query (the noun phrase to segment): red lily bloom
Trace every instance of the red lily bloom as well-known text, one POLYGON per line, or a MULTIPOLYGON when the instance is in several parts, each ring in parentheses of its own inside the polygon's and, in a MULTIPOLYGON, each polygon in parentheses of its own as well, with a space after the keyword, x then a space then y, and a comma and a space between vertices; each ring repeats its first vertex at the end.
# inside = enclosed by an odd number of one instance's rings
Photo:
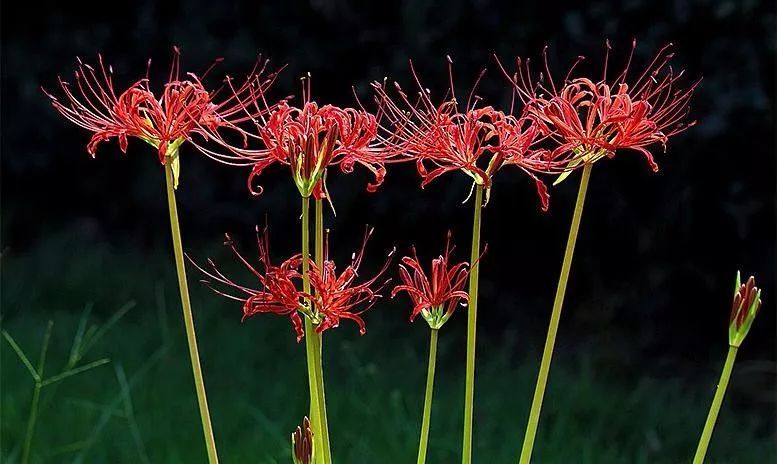
MULTIPOLYGON (((129 137, 137 137, 157 148, 160 161, 163 165, 169 149, 177 150, 178 146, 196 133, 207 138, 209 132, 221 128, 230 128, 242 132, 236 125, 257 116, 245 110, 272 84, 276 76, 275 72, 266 78, 262 77, 266 70, 267 62, 259 60, 242 85, 236 88, 232 86, 231 78, 227 77, 226 81, 231 90, 226 98, 220 99, 220 89, 209 93, 196 75, 187 72, 187 79, 180 79, 180 50, 175 46, 173 61, 168 80, 159 99, 151 90, 148 77, 137 81, 118 95, 114 87, 112 67, 104 64, 102 56, 98 55, 99 70, 79 60, 75 74, 77 92, 66 82, 59 77, 59 84, 65 96, 65 102, 43 89, 56 110, 71 121, 94 133, 86 149, 94 157, 98 144, 116 137, 122 151, 126 152, 129 137)), ((202 75, 207 75, 210 68, 202 75)))
POLYGON ((472 89, 463 110, 459 110, 459 103, 455 94, 452 73, 452 60, 448 56, 450 85, 446 99, 438 106, 432 102, 429 90, 422 85, 411 63, 411 71, 418 89, 418 100, 412 101, 397 82, 395 86, 398 97, 395 101, 387 92, 385 83, 373 82, 378 105, 386 115, 389 124, 382 128, 388 134, 385 138, 390 145, 393 152, 401 153, 416 160, 417 169, 422 178, 422 188, 445 172, 460 171, 471 177, 475 184, 484 186, 488 195, 493 175, 504 165, 517 165, 535 181, 544 209, 547 209, 547 189, 534 173, 558 172, 568 168, 568 160, 553 159, 547 150, 536 148, 536 144, 546 137, 545 125, 538 125, 532 117, 508 115, 489 106, 479 107, 480 99, 474 93, 485 71, 481 72, 472 89))
POLYGON ((297 284, 302 278, 299 269, 302 263, 302 255, 295 255, 278 266, 272 264, 269 257, 269 235, 267 229, 260 235, 257 228, 257 236, 258 254, 261 270, 256 269, 240 254, 231 238, 227 234, 225 243, 259 282, 259 289, 254 289, 237 283, 219 271, 214 262, 209 259, 208 263, 211 270, 207 270, 200 266, 190 259, 190 262, 208 278, 201 281, 217 294, 243 303, 243 320, 259 313, 271 313, 290 318, 299 342, 304 336, 302 319, 299 313, 307 310, 302 302, 302 293, 297 290, 297 284), (220 290, 218 286, 230 287, 238 295, 220 290))
POLYGON ((261 194, 262 188, 255 185, 255 180, 269 167, 275 164, 288 165, 296 186, 303 197, 314 196, 317 200, 328 197, 325 177, 328 167, 339 166, 343 172, 350 173, 356 164, 363 166, 374 175, 375 181, 367 186, 367 191, 374 192, 383 181, 386 173, 385 163, 389 157, 379 142, 377 117, 364 110, 327 105, 319 106, 315 101, 311 101, 310 79, 305 77, 303 85, 302 106, 296 107, 283 100, 272 107, 265 107, 258 117, 252 119, 256 127, 256 133, 250 136, 259 141, 261 148, 253 149, 233 146, 221 139, 221 143, 237 156, 226 158, 215 153, 213 159, 235 165, 252 165, 252 170, 248 178, 248 189, 255 195, 261 194))
POLYGON ((593 162, 606 156, 611 157, 619 150, 635 150, 643 154, 653 170, 657 171, 658 167, 648 147, 659 143, 665 150, 668 138, 694 125, 696 121, 686 122, 689 101, 699 81, 684 88, 681 84, 684 71, 675 73, 670 64, 674 54, 670 52, 671 44, 663 47, 633 83, 626 83, 636 41, 632 45, 631 53, 623 70, 614 80, 608 81, 607 75, 610 45, 608 40, 602 79, 597 82, 585 77, 571 78, 573 71, 583 57, 579 57, 567 74, 562 87, 557 87, 551 75, 547 60, 547 46, 543 52, 548 83, 533 82, 528 60, 517 59, 518 70, 510 79, 526 105, 528 113, 549 127, 551 137, 557 144, 553 154, 565 152, 581 154, 584 162, 593 162))
POLYGON ((416 252, 415 247, 412 248, 412 256, 403 257, 399 266, 399 274, 403 283, 395 287, 392 292, 392 298, 402 291, 407 293, 414 305, 410 316, 411 323, 420 313, 432 329, 439 329, 448 320, 459 305, 468 302, 468 293, 464 290, 469 272, 469 266, 467 262, 461 262, 452 266, 450 262, 450 256, 455 247, 451 243, 451 235, 449 231, 444 253, 432 261, 431 270, 431 279, 427 278, 416 252))
POLYGON ((328 237, 325 247, 323 264, 320 268, 312 262, 310 273, 310 277, 313 295, 305 295, 313 302, 316 331, 320 333, 331 328, 338 327, 341 319, 349 319, 355 322, 359 328, 360 335, 366 333, 366 327, 361 315, 372 307, 381 296, 380 291, 389 283, 390 279, 378 284, 377 283, 388 267, 393 251, 389 255, 383 266, 375 276, 360 283, 355 283, 362 260, 367 242, 373 230, 369 230, 365 234, 361 249, 353 255, 351 263, 338 275, 335 263, 328 256, 328 237))

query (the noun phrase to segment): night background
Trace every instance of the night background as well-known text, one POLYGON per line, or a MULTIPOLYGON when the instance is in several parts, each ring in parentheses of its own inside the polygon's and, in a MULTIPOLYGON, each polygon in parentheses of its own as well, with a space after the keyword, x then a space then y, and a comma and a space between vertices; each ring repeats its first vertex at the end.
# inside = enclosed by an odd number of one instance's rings
MULTIPOLYGON (((704 78, 690 105, 698 125, 671 139, 666 154, 656 154, 661 170, 654 175, 638 153, 627 152, 597 164, 592 175, 534 454, 536 463, 688 463, 695 448, 727 349, 728 319, 736 271, 754 275, 763 291, 763 307, 740 351, 707 458, 710 463, 777 462, 777 385, 775 321, 775 10, 773 2, 706 0, 586 2, 565 6, 555 2, 441 1, 364 2, 327 0, 272 2, 140 1, 95 5, 78 2, 19 2, 2 10, 2 191, 2 325, 35 363, 48 319, 55 322, 45 370, 54 375, 64 366, 84 308, 91 308, 87 324, 105 325, 125 304, 135 305, 102 335, 83 361, 108 357, 112 362, 44 389, 31 462, 206 463, 184 335, 170 241, 163 172, 154 150, 134 139, 123 156, 115 142, 102 143, 94 160, 85 151, 90 134, 60 117, 39 88, 56 89, 57 75, 71 81, 76 57, 95 64, 98 52, 113 66, 118 89, 144 76, 149 57, 153 82, 165 82, 174 44, 182 48, 182 69, 200 73, 219 57, 225 58, 205 82, 216 86, 225 74, 241 76, 261 53, 285 69, 270 93, 277 98, 299 93, 299 77, 310 71, 315 101, 355 106, 352 87, 369 106, 369 82, 388 76, 411 88, 408 61, 411 57, 425 85, 441 96, 447 83, 446 53, 454 59, 457 92, 467 93, 481 68, 490 68, 477 94, 496 107, 507 107, 511 94, 491 55, 511 62, 516 55, 538 58, 545 43, 556 75, 561 77, 577 55, 588 57, 582 68, 599 78, 606 38, 614 45, 610 70, 620 70, 633 38, 638 40, 633 69, 642 68, 662 44, 675 43, 675 66, 685 68, 690 79, 704 78)), ((550 212, 542 214, 532 181, 507 167, 497 174, 481 232, 489 250, 481 262, 474 462, 514 462, 520 450, 580 174, 551 189, 550 212)), ((204 374, 222 462, 290 463, 288 436, 307 409, 305 355, 286 318, 260 315, 241 324, 241 307, 202 289, 196 269, 188 269, 204 374)), ((334 460, 343 463, 403 463, 415 460, 426 370, 428 326, 421 320, 408 324, 409 300, 400 297, 380 303, 366 314, 367 335, 346 322, 325 336, 324 364, 334 460)), ((414 243, 425 262, 441 252, 448 228, 455 234, 457 261, 469 258, 472 210, 467 176, 446 174, 421 191, 413 164, 391 165, 379 192, 366 193, 367 172, 330 172, 328 183, 337 215, 327 214, 333 256, 343 264, 358 247, 366 224, 376 227, 362 268, 371 276, 394 245, 402 257, 414 243)), ((247 169, 219 165, 184 145, 178 199, 185 250, 197 261, 210 257, 247 279, 221 244, 229 231, 246 254, 255 255, 254 225, 270 224, 273 255, 278 261, 298 250, 299 195, 285 168, 270 169, 260 178, 265 194, 253 198, 246 189, 247 169)), ((466 317, 463 309, 441 331, 428 463, 459 462, 466 317)), ((2 340, 0 461, 19 462, 33 382, 6 340, 2 340)))

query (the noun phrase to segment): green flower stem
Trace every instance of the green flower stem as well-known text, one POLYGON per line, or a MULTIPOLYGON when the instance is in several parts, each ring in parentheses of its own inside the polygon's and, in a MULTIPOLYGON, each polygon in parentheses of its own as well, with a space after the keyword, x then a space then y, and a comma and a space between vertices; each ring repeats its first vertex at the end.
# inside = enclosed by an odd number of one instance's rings
MULTIPOLYGON (((319 417, 320 408, 317 384, 317 357, 318 349, 316 340, 317 336, 313 323, 309 317, 304 317, 305 323, 305 340, 310 396, 310 417, 314 435, 315 454, 320 462, 324 462, 323 444, 321 428, 319 417)), ((310 254, 309 233, 309 197, 302 197, 302 226, 301 230, 302 242, 302 262, 303 292, 310 294, 311 288, 309 272, 310 268, 309 258, 310 254)))
MULTIPOLYGON (((319 400, 319 416, 321 423, 321 439, 323 446, 324 455, 323 456, 326 463, 332 463, 330 444, 324 382, 323 377, 323 334, 315 333, 315 339, 317 346, 318 356, 316 356, 316 377, 319 400)), ((316 214, 315 229, 316 233, 315 242, 315 261, 320 270, 323 265, 323 205, 322 200, 316 200, 316 214)))
POLYGON ((208 457, 210 464, 218 464, 218 459, 216 447, 208 406, 204 382, 200 363, 186 275, 181 235, 178 217, 175 193, 175 181, 171 162, 172 156, 168 156, 165 166, 168 205, 176 267, 188 345, 194 379, 208 457))
POLYGON ((483 199, 483 186, 479 184, 476 187, 473 223, 470 278, 469 283, 469 299, 468 308, 466 368, 464 418, 462 456, 462 464, 471 464, 472 448, 472 434, 474 391, 477 305, 480 247, 481 214, 483 199))
POLYGON ((738 349, 736 346, 729 346, 727 357, 719 381, 706 421, 696 452, 693 462, 693 464, 702 464, 704 460, 711 437, 716 421, 730 378, 738 349))
MULTIPOLYGON (((316 332, 314 332, 312 337, 315 343, 316 353, 314 360, 316 364, 316 383, 318 398, 318 417, 320 421, 320 440, 323 452, 321 455, 324 463, 328 464, 332 462, 329 438, 328 422, 323 375, 322 353, 323 335, 316 332)), ((320 270, 323 264, 324 243, 323 236, 323 201, 320 199, 315 199, 315 240, 314 245, 315 263, 320 270)))
POLYGON ((425 464, 427 451, 433 395, 433 390, 435 371, 437 347, 438 333, 438 329, 431 329, 428 368, 421 430, 420 435, 417 464, 425 464))
POLYGON ((529 418, 519 462, 521 464, 530 464, 531 457, 539 421, 540 413, 545 391, 563 304, 579 228, 592 167, 588 162, 584 167, 577 197, 565 252, 546 339, 537 382, 531 407, 529 418))

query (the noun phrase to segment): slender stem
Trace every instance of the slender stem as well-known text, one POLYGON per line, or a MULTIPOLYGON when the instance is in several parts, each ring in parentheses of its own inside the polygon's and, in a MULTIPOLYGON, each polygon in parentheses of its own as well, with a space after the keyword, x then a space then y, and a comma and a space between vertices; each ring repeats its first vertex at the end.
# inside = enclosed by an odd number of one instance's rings
POLYGON ((168 206, 177 274, 182 304, 183 313, 188 345, 198 402, 209 462, 211 464, 218 464, 218 457, 208 406, 204 382, 200 362, 186 274, 182 242, 178 217, 173 174, 170 158, 169 156, 165 166, 168 206))
POLYGON ((462 464, 471 464, 472 448, 472 431, 473 415, 475 368, 476 327, 480 245, 480 236, 483 187, 478 184, 476 188, 473 223, 471 258, 471 265, 469 287, 468 319, 467 328, 467 341, 464 418, 462 456, 462 464))
POLYGON ((425 464, 427 452, 430 423, 433 395, 433 390, 435 371, 438 333, 438 329, 431 329, 430 342, 428 368, 421 430, 420 435, 417 464, 425 464))
MULTIPOLYGON (((32 442, 37 421, 40 399, 40 393, 43 386, 43 381, 45 364, 47 352, 53 326, 53 321, 49 320, 46 330, 44 334, 37 368, 33 375, 35 382, 28 420, 27 428, 24 441, 21 464, 27 464, 29 461, 32 442)), ((33 373, 31 366, 29 367, 33 373)))
POLYGON ((520 457, 519 464, 530 464, 532 452, 538 426, 540 413, 545 391, 563 304, 566 289, 583 209, 592 167, 591 163, 584 166, 565 252, 546 339, 537 382, 532 403, 526 432, 520 457))
POLYGON ((34 387, 28 420, 27 429, 24 442, 21 464, 28 464, 31 451, 31 445, 37 420, 39 401, 40 403, 41 382, 36 381, 34 387))
MULTIPOLYGON (((318 412, 317 416, 320 422, 320 440, 322 447, 322 458, 324 463, 328 464, 332 462, 329 437, 328 420, 326 405, 325 390, 323 376, 323 334, 314 332, 312 337, 316 346, 316 355, 314 359, 316 366, 315 372, 316 376, 316 383, 318 399, 318 412)), ((320 269, 322 269, 323 261, 324 248, 323 231, 323 201, 320 199, 315 199, 315 233, 314 244, 315 248, 314 252, 316 265, 320 269)))
POLYGON ((711 437, 722 402, 730 379, 738 348, 730 345, 727 356, 720 378, 706 421, 696 452, 693 462, 693 464, 702 464, 704 460, 711 437))
MULTIPOLYGON (((323 448, 321 426, 319 415, 320 410, 317 384, 316 361, 318 346, 316 342, 317 335, 313 323, 309 317, 305 317, 305 340, 310 398, 310 417, 314 435, 315 455, 320 457, 316 460, 322 460, 323 448)), ((302 197, 302 216, 301 233, 303 292, 310 295, 311 289, 309 272, 310 268, 309 217, 309 197, 302 197)))

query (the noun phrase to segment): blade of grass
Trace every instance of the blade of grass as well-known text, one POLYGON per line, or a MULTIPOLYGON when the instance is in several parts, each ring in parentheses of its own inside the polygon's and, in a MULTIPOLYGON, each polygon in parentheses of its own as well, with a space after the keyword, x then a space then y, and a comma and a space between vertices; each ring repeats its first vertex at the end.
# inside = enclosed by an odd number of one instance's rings
POLYGON ((43 387, 54 384, 72 376, 76 375, 97 367, 101 366, 110 362, 109 358, 103 358, 84 365, 65 371, 59 374, 53 376, 44 380, 39 384, 43 387))
MULTIPOLYGON (((102 431, 122 404, 122 396, 120 392, 108 405, 104 407, 103 412, 89 435, 84 441, 84 445, 80 452, 74 459, 73 464, 79 464, 84 463, 87 455, 96 442, 102 431)), ((144 364, 137 370, 129 380, 128 384, 130 388, 134 387, 157 362, 161 360, 163 355, 168 351, 168 344, 160 348, 148 358, 144 364)))
POLYGON ((121 388, 121 392, 124 405, 125 413, 131 433, 137 449, 140 461, 145 464, 150 463, 143 443, 139 428, 136 421, 129 386, 125 372, 121 364, 115 364, 114 369, 116 373, 117 379, 121 388))
POLYGON ((118 309, 108 320, 108 321, 97 329, 91 337, 85 339, 81 356, 82 357, 130 310, 136 306, 136 301, 130 300, 118 309))
POLYGON ((2 334, 25 366, 31 375, 35 382, 40 382, 40 377, 39 375, 27 357, 13 338, 7 331, 3 330, 2 334))
POLYGON ((65 370, 68 370, 76 365, 81 356, 81 348, 86 327, 89 316, 94 305, 90 303, 86 305, 79 322, 77 330, 75 334, 66 366, 65 370))

